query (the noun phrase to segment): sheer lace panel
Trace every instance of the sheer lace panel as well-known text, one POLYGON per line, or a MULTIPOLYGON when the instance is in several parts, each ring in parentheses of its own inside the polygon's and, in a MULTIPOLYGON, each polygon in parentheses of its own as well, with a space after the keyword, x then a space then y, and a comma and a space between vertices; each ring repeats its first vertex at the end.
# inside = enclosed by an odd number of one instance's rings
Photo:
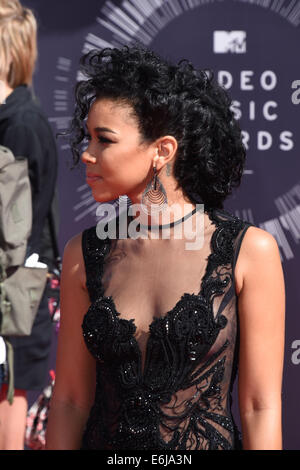
POLYGON ((237 306, 234 281, 234 270, 243 235, 250 224, 220 209, 204 212, 204 243, 194 251, 186 248, 191 239, 133 239, 99 240, 95 226, 85 230, 82 235, 82 246, 91 305, 84 318, 82 328, 87 347, 96 359, 97 375, 97 387, 95 399, 84 434, 82 448, 118 449, 228 449, 241 447, 240 437, 231 414, 231 391, 236 374, 238 349, 237 306))

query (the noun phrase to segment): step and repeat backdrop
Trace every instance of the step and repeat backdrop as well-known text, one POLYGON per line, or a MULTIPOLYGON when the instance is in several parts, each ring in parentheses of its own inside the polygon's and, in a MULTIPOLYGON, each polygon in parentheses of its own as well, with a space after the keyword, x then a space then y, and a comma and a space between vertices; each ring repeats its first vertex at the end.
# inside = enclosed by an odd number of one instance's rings
MULTIPOLYGON (((183 58, 189 59, 199 68, 212 68, 219 82, 229 90, 235 115, 240 121, 247 150, 247 161, 241 186, 225 203, 225 209, 271 233, 278 241, 286 283, 286 333, 283 387, 283 432, 285 449, 300 449, 299 425, 300 415, 299 397, 300 393, 300 243, 300 69, 299 58, 300 36, 300 0, 150 0, 103 1, 99 0, 54 0, 50 2, 37 0, 24 0, 24 4, 34 10, 39 23, 39 56, 34 79, 34 87, 55 133, 65 130, 70 123, 74 104, 74 86, 79 77, 78 68, 80 56, 92 48, 117 47, 137 41, 175 62, 183 58)), ((59 173, 58 188, 60 208, 60 224, 59 243, 61 251, 69 238, 96 222, 96 210, 98 205, 93 198, 89 187, 85 182, 85 170, 82 164, 74 170, 70 169, 72 163, 70 149, 66 140, 59 138, 57 142, 59 157, 59 173)), ((240 428, 236 382, 233 395, 233 413, 240 428)), ((51 362, 55 363, 55 343, 51 362)))

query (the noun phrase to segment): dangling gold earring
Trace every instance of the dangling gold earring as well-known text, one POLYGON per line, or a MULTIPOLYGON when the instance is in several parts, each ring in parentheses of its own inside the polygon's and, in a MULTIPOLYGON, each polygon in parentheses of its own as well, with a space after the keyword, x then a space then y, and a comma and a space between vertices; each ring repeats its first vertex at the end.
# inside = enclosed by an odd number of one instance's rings
POLYGON ((152 213, 164 211, 167 206, 167 197, 165 189, 163 185, 158 177, 157 173, 156 162, 159 157, 157 149, 157 155, 154 159, 154 164, 153 168, 154 172, 154 177, 147 186, 145 190, 142 195, 142 208, 145 213, 149 215, 152 213))

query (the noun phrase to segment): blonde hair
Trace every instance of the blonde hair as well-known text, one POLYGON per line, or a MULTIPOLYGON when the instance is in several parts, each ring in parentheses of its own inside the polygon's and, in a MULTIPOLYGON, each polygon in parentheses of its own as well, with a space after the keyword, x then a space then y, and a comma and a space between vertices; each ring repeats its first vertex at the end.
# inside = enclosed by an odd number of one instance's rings
POLYGON ((35 64, 37 57, 37 23, 33 13, 30 9, 22 6, 18 0, 0 0, 0 79, 5 80, 12 89, 22 84, 31 85, 35 64))

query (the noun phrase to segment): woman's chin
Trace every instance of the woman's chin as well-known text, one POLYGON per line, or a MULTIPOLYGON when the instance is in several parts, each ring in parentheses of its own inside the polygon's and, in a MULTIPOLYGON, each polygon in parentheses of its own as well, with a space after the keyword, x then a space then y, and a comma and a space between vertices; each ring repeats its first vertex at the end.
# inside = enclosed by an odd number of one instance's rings
POLYGON ((112 203, 116 198, 117 200, 118 196, 115 196, 111 194, 105 194, 107 195, 97 193, 97 192, 92 191, 94 200, 97 202, 102 203, 112 203))

